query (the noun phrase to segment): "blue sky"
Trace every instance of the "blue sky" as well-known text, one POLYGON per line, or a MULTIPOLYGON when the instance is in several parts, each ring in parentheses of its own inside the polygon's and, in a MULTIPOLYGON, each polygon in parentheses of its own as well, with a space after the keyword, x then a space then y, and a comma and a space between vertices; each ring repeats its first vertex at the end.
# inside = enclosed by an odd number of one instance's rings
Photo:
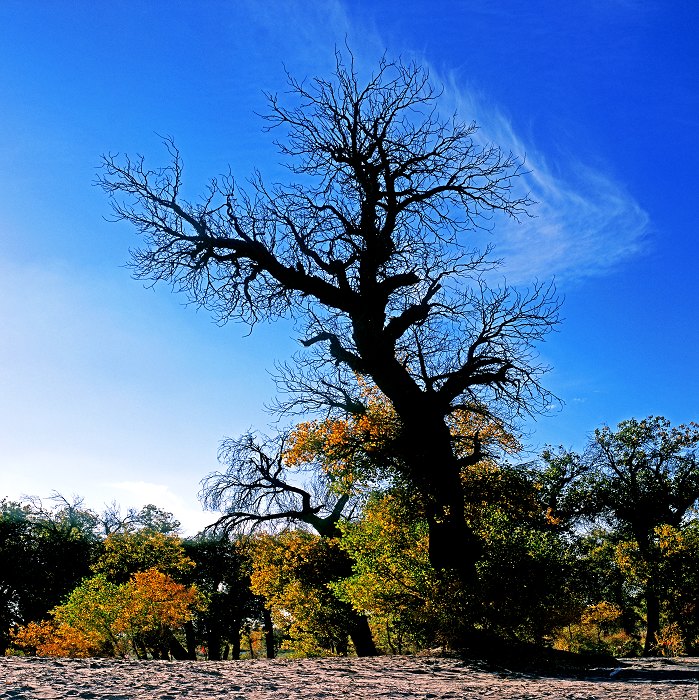
POLYGON ((220 327, 166 288, 146 289, 123 267, 137 238, 127 225, 110 223, 106 196, 93 184, 101 153, 142 153, 153 166, 166 163, 158 134, 174 136, 184 158, 187 190, 193 196, 230 165, 240 180, 257 167, 271 179, 284 176, 274 147, 256 114, 265 110, 263 91, 284 92, 284 67, 297 77, 329 74, 335 46, 349 41, 361 69, 368 72, 382 54, 419 60, 444 87, 443 108, 480 123, 482 136, 527 157, 536 217, 520 227, 500 226, 490 238, 506 261, 503 275, 519 283, 555 276, 565 300, 561 329, 540 348, 552 368, 547 385, 565 402, 562 410, 525 426, 532 450, 548 442, 580 448, 595 426, 658 413, 677 423, 699 419, 697 224, 694 210, 699 189, 699 4, 687 1, 592 0, 584 3, 536 0, 328 1, 265 0, 95 3, 77 0, 4 0, 0 5, 0 393, 0 496, 81 494, 95 510, 114 500, 128 507, 153 502, 174 512, 191 532, 209 520, 196 503, 199 480, 215 468, 219 440, 270 421, 263 407, 275 394, 269 371, 299 348, 287 325, 260 326, 250 335, 239 325, 220 327))

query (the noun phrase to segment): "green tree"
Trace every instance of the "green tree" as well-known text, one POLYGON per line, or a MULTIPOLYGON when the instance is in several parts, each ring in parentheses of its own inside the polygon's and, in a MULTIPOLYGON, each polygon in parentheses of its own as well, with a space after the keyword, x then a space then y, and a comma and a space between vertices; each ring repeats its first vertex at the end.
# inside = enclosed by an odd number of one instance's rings
POLYGON ((51 608, 57 604, 86 576, 90 575, 90 566, 96 555, 99 545, 97 534, 97 517, 79 501, 71 502, 56 494, 53 508, 46 508, 38 499, 22 505, 3 500, 0 504, 0 650, 4 652, 9 640, 8 633, 11 626, 22 625, 43 619, 51 608))
POLYGON ((606 426, 597 430, 583 455, 561 453, 548 457, 549 465, 560 466, 562 462, 577 465, 575 475, 568 484, 568 503, 578 502, 579 513, 586 517, 599 520, 613 531, 626 573, 633 575, 642 588, 646 611, 646 634, 643 653, 647 656, 653 652, 656 636, 660 632, 661 606, 668 593, 661 573, 663 565, 659 537, 664 525, 680 530, 686 524, 699 499, 699 426, 692 424, 673 427, 666 418, 652 416, 641 420, 631 419, 620 422, 615 431, 606 426))
POLYGON ((111 582, 122 583, 128 581, 133 574, 153 568, 177 578, 194 567, 194 563, 187 555, 181 539, 174 535, 167 535, 160 532, 144 529, 140 531, 111 534, 103 541, 100 555, 91 568, 95 573, 104 574, 111 582))
MULTIPOLYGON (((265 624, 265 613, 262 599, 252 593, 250 581, 252 562, 244 539, 201 535, 183 542, 184 550, 196 565, 185 578, 196 586, 207 598, 207 606, 197 611, 192 632, 205 642, 209 660, 220 660, 228 657, 229 650, 232 659, 239 659, 241 652, 241 635, 247 621, 253 619, 265 624)), ((274 656, 274 640, 268 637, 268 656, 274 656)))
POLYGON ((152 504, 147 504, 139 510, 130 507, 123 515, 119 505, 114 502, 106 509, 101 518, 101 522, 105 537, 114 534, 144 530, 152 532, 157 532, 168 535, 177 535, 180 530, 180 522, 174 518, 173 514, 152 504))
POLYGON ((468 234, 475 229, 491 228, 499 215, 514 218, 527 215, 530 200, 518 183, 523 165, 512 155, 478 141, 475 124, 437 116, 438 93, 420 66, 382 60, 375 73, 362 83, 354 64, 339 57, 333 78, 294 81, 286 104, 270 94, 267 126, 282 133, 278 146, 297 182, 269 186, 256 174, 247 193, 230 178, 215 179, 203 199, 193 204, 183 200, 182 163, 172 142, 166 142, 173 159, 169 167, 150 171, 141 159, 105 157, 102 182, 118 218, 131 222, 144 237, 144 246, 133 255, 137 275, 155 281, 165 281, 186 292, 192 300, 213 310, 222 321, 237 317, 251 324, 290 315, 305 324, 301 342, 309 350, 294 370, 279 379, 289 398, 286 408, 363 412, 366 402, 349 388, 357 374, 378 387, 396 411, 402 429, 396 444, 405 478, 422 494, 429 527, 429 556, 434 567, 472 575, 479 554, 478 543, 465 518, 461 472, 466 462, 481 458, 456 449, 450 425, 454 412, 475 407, 501 420, 545 410, 552 398, 540 383, 544 367, 537 362, 533 347, 556 325, 558 305, 551 287, 537 284, 530 290, 486 286, 483 274, 494 266, 487 253, 475 252, 468 234))

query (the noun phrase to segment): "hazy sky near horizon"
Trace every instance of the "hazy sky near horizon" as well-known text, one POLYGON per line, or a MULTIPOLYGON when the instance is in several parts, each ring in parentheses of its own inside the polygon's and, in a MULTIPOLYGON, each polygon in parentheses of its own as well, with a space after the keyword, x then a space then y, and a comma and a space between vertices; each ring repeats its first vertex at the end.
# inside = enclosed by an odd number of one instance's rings
POLYGON ((251 334, 241 325, 219 326, 165 286, 147 289, 124 267, 138 238, 127 224, 110 223, 107 197, 94 184, 101 153, 141 153, 152 167, 168 163, 160 136, 173 136, 182 154, 187 192, 196 197, 210 178, 231 169, 241 182, 257 167, 268 179, 287 179, 270 135, 263 132, 264 91, 282 94, 286 88, 285 70, 299 78, 331 73, 335 47, 349 44, 365 76, 383 55, 421 62, 444 89, 440 109, 479 123, 482 137, 526 158, 535 216, 520 226, 498 225, 489 239, 505 262, 503 274, 519 284, 553 277, 565 298, 562 327, 539 350, 552 369, 546 385, 565 402, 561 410, 524 426, 532 451, 547 443, 581 447, 595 426, 660 413, 676 423, 699 419, 698 241, 695 208, 699 187, 699 4, 687 1, 596 0, 586 3, 541 0, 325 1, 193 0, 167 4, 145 0, 116 2, 5 0, 0 5, 0 325, 0 497, 82 495, 95 511, 112 501, 136 508, 150 502, 174 512, 191 533, 212 519, 196 502, 199 480, 217 468, 216 453, 221 439, 271 422, 263 407, 275 396, 270 371, 300 348, 290 325, 283 323, 258 327, 251 334))

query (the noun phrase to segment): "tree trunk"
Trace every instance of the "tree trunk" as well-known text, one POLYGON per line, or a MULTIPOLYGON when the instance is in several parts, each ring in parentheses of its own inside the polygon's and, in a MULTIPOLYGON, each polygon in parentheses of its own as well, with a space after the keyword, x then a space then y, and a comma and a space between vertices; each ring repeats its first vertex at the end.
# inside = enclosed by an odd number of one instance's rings
POLYGON ((240 627, 238 626, 237 628, 231 631, 231 658, 234 660, 240 660, 241 648, 241 638, 240 627))
POLYGON ((272 619, 270 610, 265 606, 263 609, 263 625, 265 637, 266 657, 269 659, 275 658, 276 654, 275 645, 274 633, 272 619))
POLYGON ((646 637, 643 652, 643 656, 649 656, 653 655, 656 645, 656 635, 660 630, 660 602, 657 594, 653 587, 649 585, 646 589, 645 593, 646 605, 646 637))
POLYGON ((207 624, 207 633, 206 637, 207 641, 208 659, 214 661, 221 661, 221 650, 222 642, 220 632, 217 626, 211 624, 207 624))
POLYGON ((187 660, 191 659, 187 649, 179 641, 169 629, 167 635, 167 647, 166 656, 172 655, 175 660, 187 660))
POLYGON ((366 616, 355 612, 349 631, 349 635, 358 657, 376 656, 378 652, 374 643, 370 627, 366 616))
POLYGON ((420 406, 418 412, 407 417, 401 416, 404 426, 399 445, 403 460, 407 466, 409 479, 415 485, 425 502, 425 513, 429 526, 429 561, 437 571, 444 570, 455 572, 466 584, 475 576, 475 566, 482 553, 479 541, 465 520, 465 498, 461 472, 461 466, 454 453, 450 431, 443 417, 438 412, 429 410, 429 406, 420 406))
POLYGON ((192 620, 186 622, 184 626, 186 641, 188 659, 193 660, 197 660, 196 649, 196 639, 194 627, 192 620))

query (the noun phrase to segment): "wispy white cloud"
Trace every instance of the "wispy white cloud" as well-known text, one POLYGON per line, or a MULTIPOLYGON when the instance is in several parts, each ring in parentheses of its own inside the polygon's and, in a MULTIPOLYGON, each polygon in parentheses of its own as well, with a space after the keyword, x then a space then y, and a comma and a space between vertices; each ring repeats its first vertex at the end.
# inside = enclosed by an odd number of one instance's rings
POLYGON ((526 173, 517 186, 528 193, 536 203, 531 209, 532 218, 523 217, 520 222, 504 219, 497 222, 491 242, 496 246, 495 253, 505 261, 502 271, 509 280, 518 283, 554 275, 564 282, 607 273, 626 260, 642 251, 649 244, 649 216, 617 180, 597 167, 581 162, 573 156, 553 156, 542 151, 535 143, 523 136, 500 108, 490 103, 483 96, 463 85, 453 75, 443 78, 431 70, 436 82, 442 81, 446 87, 443 99, 447 106, 452 105, 461 118, 475 121, 479 126, 478 141, 496 145, 524 160, 526 173))

